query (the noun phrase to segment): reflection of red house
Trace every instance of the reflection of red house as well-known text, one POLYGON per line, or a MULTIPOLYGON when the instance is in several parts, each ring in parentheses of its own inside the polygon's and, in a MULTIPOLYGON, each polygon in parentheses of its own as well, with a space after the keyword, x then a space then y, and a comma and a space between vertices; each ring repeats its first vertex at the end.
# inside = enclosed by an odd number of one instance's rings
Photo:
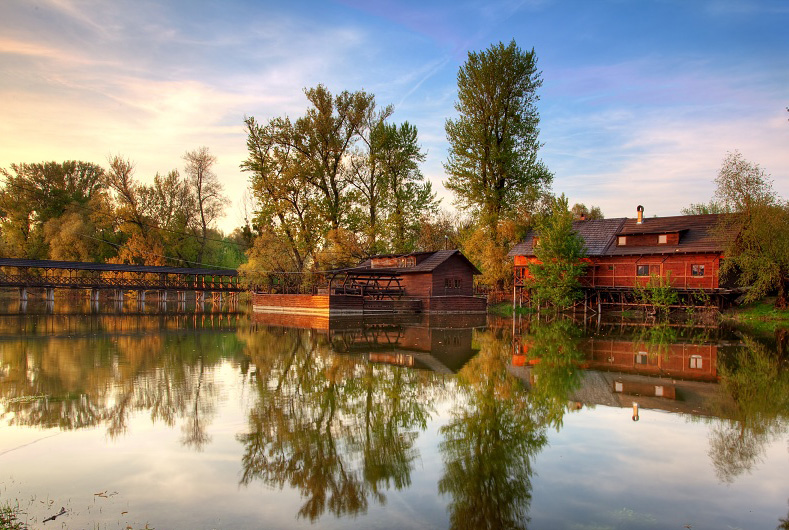
MULTIPOLYGON (((581 281, 585 287, 598 291, 630 289, 636 285, 645 285, 653 275, 669 280, 672 287, 685 292, 704 290, 708 292, 722 291, 726 286, 726 282, 720 282, 719 271, 724 248, 734 234, 717 229, 721 216, 716 214, 649 218, 643 217, 643 208, 639 207, 638 218, 617 218, 574 222, 573 227, 585 242, 589 265, 581 281)), ((524 241, 514 247, 509 255, 514 258, 515 284, 523 289, 528 289, 529 265, 536 262, 534 247, 539 244, 539 235, 531 231, 524 241)))
MULTIPOLYGON (((714 382, 718 381, 717 370, 718 345, 713 343, 700 344, 692 343, 674 343, 657 346, 638 341, 619 339, 609 339, 589 338, 582 341, 580 345, 585 357, 580 366, 586 370, 605 371, 706 382, 714 382)), ((515 367, 538 364, 539 359, 529 355, 530 342, 516 342, 512 363, 515 367)))

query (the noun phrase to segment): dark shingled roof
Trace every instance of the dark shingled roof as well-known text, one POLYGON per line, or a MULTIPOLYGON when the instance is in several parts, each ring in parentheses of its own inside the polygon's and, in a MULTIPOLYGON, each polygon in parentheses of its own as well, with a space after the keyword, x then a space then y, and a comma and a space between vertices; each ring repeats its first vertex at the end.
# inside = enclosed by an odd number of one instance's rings
MULTIPOLYGON (((575 221, 572 227, 584 238, 588 256, 608 256, 627 255, 723 252, 727 243, 737 236, 736 226, 732 225, 723 231, 716 229, 724 214, 710 214, 706 215, 692 215, 651 218, 645 218, 640 225, 635 218, 619 218, 583 221, 575 221), (615 237, 622 235, 666 234, 680 232, 679 245, 649 245, 617 246, 615 237)), ((508 256, 534 256, 532 245, 533 238, 538 234, 534 231, 530 231, 524 241, 517 245, 509 252, 508 256)))
POLYGON ((4 258, 0 258, 0 267, 21 267, 68 270, 88 270, 122 272, 155 273, 196 275, 238 276, 238 271, 230 269, 182 268, 174 267, 151 266, 82 262, 4 258))
MULTIPOLYGON (((606 251, 613 242, 617 233, 625 222, 627 218, 613 218, 599 220, 573 221, 573 229, 584 239, 586 251, 588 256, 598 256, 605 255, 606 251)), ((524 241, 516 245, 508 254, 508 256, 534 256, 534 252, 532 244, 534 237, 538 235, 536 231, 530 231, 527 235, 524 241)))
POLYGON ((342 269, 331 272, 376 273, 390 273, 399 274, 422 273, 432 272, 442 264, 456 254, 466 261, 472 269, 472 274, 476 275, 481 273, 459 250, 442 250, 429 253, 421 252, 409 254, 391 254, 373 257, 403 257, 415 255, 433 254, 415 265, 410 267, 385 267, 371 268, 372 258, 364 261, 355 267, 347 269, 342 269))
POLYGON ((737 234, 736 227, 732 225, 723 230, 716 229, 725 214, 709 214, 705 215, 692 215, 652 218, 645 218, 641 224, 637 224, 637 219, 628 218, 617 235, 628 235, 680 233, 679 245, 668 245, 632 246, 634 247, 612 245, 607 255, 662 254, 709 252, 723 252, 728 242, 735 238, 737 234))

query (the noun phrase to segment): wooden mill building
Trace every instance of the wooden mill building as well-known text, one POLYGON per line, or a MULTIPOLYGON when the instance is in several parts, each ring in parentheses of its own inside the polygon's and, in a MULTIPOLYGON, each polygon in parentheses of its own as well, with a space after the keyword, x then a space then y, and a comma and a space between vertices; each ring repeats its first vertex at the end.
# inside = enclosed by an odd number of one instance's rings
MULTIPOLYGON (((587 299, 595 305, 631 305, 633 287, 646 285, 652 276, 663 278, 686 300, 703 293, 715 303, 723 303, 733 292, 731 283, 720 277, 720 267, 726 245, 735 235, 732 230, 722 230, 720 223, 722 214, 676 216, 647 218, 643 214, 643 207, 639 206, 637 218, 618 218, 574 221, 573 228, 585 242, 588 266, 581 280, 587 299)), ((528 296, 529 266, 537 262, 534 250, 539 243, 539 233, 532 232, 509 252, 513 258, 516 289, 524 296, 528 296)))
POLYGON ((326 285, 313 294, 253 293, 253 309, 258 312, 279 312, 326 315, 389 313, 393 312, 418 313, 422 312, 441 313, 486 313, 487 299, 473 296, 473 277, 481 272, 458 250, 443 250, 439 251, 382 255, 371 257, 355 267, 329 271, 326 285))

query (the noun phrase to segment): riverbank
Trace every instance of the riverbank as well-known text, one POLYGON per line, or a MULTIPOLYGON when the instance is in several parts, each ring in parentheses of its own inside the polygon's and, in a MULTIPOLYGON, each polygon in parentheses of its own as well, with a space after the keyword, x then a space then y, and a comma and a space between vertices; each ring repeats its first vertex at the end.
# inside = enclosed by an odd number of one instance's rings
POLYGON ((721 316, 721 321, 733 323, 739 326, 745 326, 756 332, 773 333, 779 328, 789 328, 789 310, 781 310, 774 307, 775 297, 768 297, 758 302, 735 307, 725 310, 721 316))

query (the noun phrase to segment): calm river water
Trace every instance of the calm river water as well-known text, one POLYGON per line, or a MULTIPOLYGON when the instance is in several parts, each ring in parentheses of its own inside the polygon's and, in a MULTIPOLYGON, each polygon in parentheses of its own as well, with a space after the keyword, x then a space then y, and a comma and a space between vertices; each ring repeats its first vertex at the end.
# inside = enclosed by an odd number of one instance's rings
POLYGON ((558 322, 544 323, 453 316, 366 320, 226 314, 128 307, 91 312, 89 307, 56 304, 53 313, 31 304, 24 315, 12 308, 0 314, 0 504, 18 505, 31 528, 318 528, 769 529, 789 527, 789 372, 781 341, 701 327, 558 322), (63 508, 67 511, 53 521, 43 522, 63 508))

